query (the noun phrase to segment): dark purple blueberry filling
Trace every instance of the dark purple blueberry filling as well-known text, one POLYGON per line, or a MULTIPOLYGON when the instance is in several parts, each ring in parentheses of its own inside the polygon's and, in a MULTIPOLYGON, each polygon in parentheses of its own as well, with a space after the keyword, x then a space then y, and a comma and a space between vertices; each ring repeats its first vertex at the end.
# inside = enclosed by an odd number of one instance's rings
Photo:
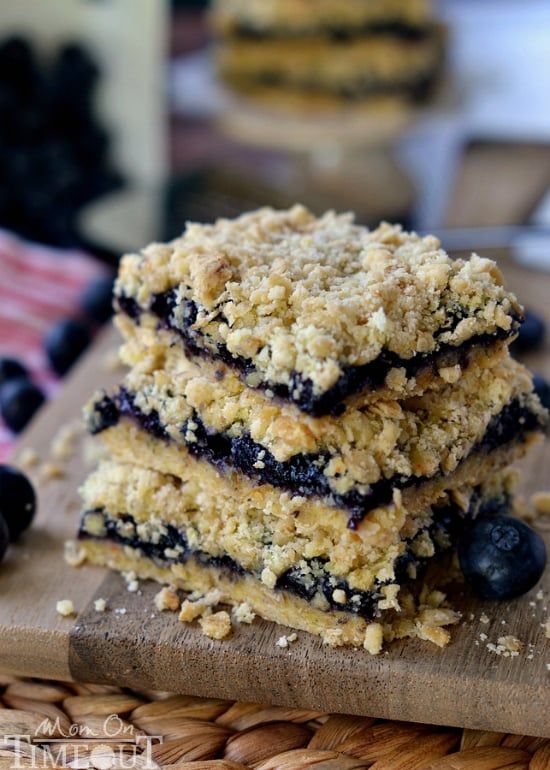
POLYGON ((240 76, 231 79, 236 87, 246 85, 250 87, 261 85, 269 88, 273 87, 284 86, 286 91, 306 92, 311 94, 320 93, 328 93, 345 100, 352 102, 379 95, 386 96, 391 95, 405 97, 412 103, 422 103, 430 96, 439 78, 439 71, 434 71, 412 78, 405 77, 400 80, 375 80, 371 78, 344 85, 329 88, 314 81, 291 81, 283 77, 277 72, 270 72, 266 71, 257 76, 246 78, 240 76))
POLYGON ((284 27, 279 30, 259 27, 243 22, 236 24, 232 32, 234 36, 244 39, 260 41, 265 41, 274 39, 298 37, 302 38, 321 34, 336 42, 348 42, 366 35, 389 35, 406 40, 413 40, 418 41, 426 39, 433 31, 433 27, 429 25, 420 25, 408 24, 398 19, 389 19, 373 21, 352 27, 339 25, 334 23, 321 27, 319 31, 315 29, 310 30, 301 28, 284 27))
MULTIPOLYGON (((478 334, 459 347, 440 343, 436 352, 415 355, 409 359, 404 359, 389 351, 384 351, 374 360, 365 365, 344 367, 342 375, 333 387, 321 394, 314 394, 312 381, 297 372, 292 372, 290 385, 263 381, 258 388, 271 390, 276 396, 294 403, 303 411, 314 416, 342 414, 344 407, 343 401, 349 396, 364 390, 378 390, 384 385, 387 374, 394 368, 404 368, 408 378, 431 373, 435 376, 440 366, 453 366, 457 364, 464 368, 470 361, 472 350, 482 348, 489 349, 499 341, 515 336, 524 318, 518 316, 513 318, 510 330, 500 329, 493 334, 478 334)), ((199 308, 192 300, 185 300, 181 320, 177 322, 172 313, 177 303, 175 288, 161 294, 154 295, 149 310, 159 318, 159 327, 179 333, 186 352, 192 356, 203 355, 215 360, 220 360, 237 371, 244 377, 256 370, 252 360, 230 353, 224 345, 208 339, 200 330, 193 328, 199 308)), ((140 312, 144 312, 132 298, 120 294, 116 299, 119 310, 138 322, 140 312)), ((441 334, 450 330, 466 316, 464 310, 458 306, 452 316, 441 330, 441 334)))
POLYGON ((134 298, 123 295, 116 295, 116 305, 119 310, 133 320, 138 321, 143 311, 134 298))
MULTIPOLYGON (((209 432, 196 413, 192 418, 195 441, 186 444, 184 437, 188 429, 188 421, 181 428, 182 441, 193 456, 206 460, 222 471, 228 468, 235 469, 261 483, 266 483, 301 495, 325 498, 331 503, 348 511, 350 529, 356 528, 368 511, 377 506, 391 503, 393 490, 422 485, 427 479, 423 477, 395 475, 389 478, 383 478, 371 485, 369 494, 361 494, 356 489, 340 496, 333 491, 323 471, 330 459, 329 452, 294 456, 286 462, 277 461, 269 451, 253 440, 246 433, 238 437, 232 437, 226 434, 209 432)), ((518 398, 510 402, 490 422, 484 437, 473 447, 472 452, 487 452, 511 442, 523 440, 528 432, 542 429, 542 416, 533 412, 518 398)), ((136 406, 131 393, 122 387, 112 398, 104 396, 97 402, 99 406, 89 422, 89 428, 94 434, 102 431, 100 413, 106 413, 109 419, 108 427, 113 424, 112 417, 118 411, 119 415, 135 420, 141 427, 156 437, 167 441, 171 440, 160 420, 156 409, 146 415, 136 406)))

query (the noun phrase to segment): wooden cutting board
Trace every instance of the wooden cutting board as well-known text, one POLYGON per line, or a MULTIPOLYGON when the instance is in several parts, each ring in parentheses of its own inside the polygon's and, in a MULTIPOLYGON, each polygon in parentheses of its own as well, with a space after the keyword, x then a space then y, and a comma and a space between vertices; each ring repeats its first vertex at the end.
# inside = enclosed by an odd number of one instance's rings
MULTIPOLYGON (((122 578, 97 567, 70 568, 63 559, 63 542, 76 534, 79 511, 78 485, 91 468, 87 438, 77 438, 70 459, 58 459, 52 453, 61 426, 75 424, 82 405, 95 388, 119 380, 121 372, 107 371, 106 362, 118 341, 109 330, 67 380, 63 392, 41 412, 20 441, 16 457, 26 448, 33 448, 40 458, 31 474, 38 488, 40 505, 36 522, 17 546, 12 546, 0 568, 0 668, 17 674, 168 690, 201 696, 254 701, 332 712, 342 712, 550 737, 550 643, 540 625, 550 617, 550 569, 536 588, 520 599, 502 603, 485 603, 467 596, 462 597, 463 622, 452 630, 452 641, 445 650, 417 640, 395 643, 376 658, 359 649, 329 649, 318 639, 301 632, 294 643, 283 649, 276 642, 288 630, 256 619, 250 626, 239 625, 232 636, 220 642, 206 638, 195 625, 179 623, 175 614, 156 612, 152 600, 159 587, 142 582, 140 593, 129 593, 122 578), (518 657, 500 656, 486 647, 508 634, 524 642, 518 657), (56 601, 71 598, 78 614, 70 619, 56 613, 56 601), (106 598, 109 609, 104 613, 94 610, 94 598, 106 598)), ((550 319, 550 275, 530 273, 512 264, 507 270, 508 281, 525 303, 550 319)), ((534 450, 522 470, 522 486, 528 492, 549 488, 550 447, 547 442, 534 450)), ((528 361, 533 368, 550 375, 547 341, 545 351, 528 361)), ((539 522, 550 550, 550 519, 539 522)))

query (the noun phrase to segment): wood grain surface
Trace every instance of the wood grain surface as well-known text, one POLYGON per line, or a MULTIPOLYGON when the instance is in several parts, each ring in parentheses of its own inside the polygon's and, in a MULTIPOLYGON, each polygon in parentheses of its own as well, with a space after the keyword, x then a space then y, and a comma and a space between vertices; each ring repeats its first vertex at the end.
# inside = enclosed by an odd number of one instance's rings
MULTIPOLYGON (((197 626, 179 623, 175 614, 155 611, 152 598, 158 586, 141 582, 141 593, 129 593, 121 577, 95 567, 70 568, 63 559, 63 543, 77 531, 79 510, 78 485, 91 468, 89 438, 78 436, 70 459, 54 457, 54 440, 64 425, 76 426, 83 403, 96 388, 119 380, 121 372, 108 371, 105 364, 118 339, 109 330, 67 380, 61 395, 40 413, 18 444, 16 458, 30 446, 40 458, 30 472, 39 492, 39 513, 33 527, 9 553, 0 568, 0 668, 21 675, 155 688, 202 696, 262 702, 295 707, 550 737, 550 645, 541 624, 550 618, 550 569, 532 592, 511 602, 485 603, 469 596, 456 597, 463 612, 463 622, 452 630, 452 642, 444 650, 419 640, 395 643, 375 658, 362 650, 327 648, 320 640, 303 633, 287 649, 277 646, 277 639, 288 630, 256 619, 252 625, 239 625, 231 637, 219 642, 204 637, 197 626), (514 635, 524 643, 518 657, 499 656, 486 647, 505 635, 514 635), (77 615, 66 619, 56 612, 56 601, 65 598, 72 599, 77 615), (103 613, 94 610, 93 600, 104 597, 110 609, 103 613)), ((550 276, 507 264, 505 274, 523 302, 550 320, 550 276)), ((547 441, 536 448, 522 467, 521 486, 526 493, 550 487, 550 449, 547 441)), ((526 361, 535 369, 550 375, 547 341, 545 350, 526 361)), ((550 550, 550 523, 542 519, 540 525, 550 550)))

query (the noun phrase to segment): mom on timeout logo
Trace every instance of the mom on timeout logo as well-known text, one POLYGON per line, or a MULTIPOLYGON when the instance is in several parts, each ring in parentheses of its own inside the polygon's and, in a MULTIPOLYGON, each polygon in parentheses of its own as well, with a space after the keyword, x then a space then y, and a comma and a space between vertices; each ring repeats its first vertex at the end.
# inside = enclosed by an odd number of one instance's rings
POLYGON ((68 767, 77 770, 159 770, 159 766, 153 759, 153 746, 163 742, 163 736, 147 735, 139 731, 115 714, 106 717, 99 727, 94 728, 81 724, 74 723, 68 726, 61 723, 59 717, 54 720, 46 718, 38 725, 33 734, 18 734, 4 735, 0 742, 0 758, 5 759, 1 766, 6 767, 5 760, 11 760, 9 767, 15 770, 68 767))

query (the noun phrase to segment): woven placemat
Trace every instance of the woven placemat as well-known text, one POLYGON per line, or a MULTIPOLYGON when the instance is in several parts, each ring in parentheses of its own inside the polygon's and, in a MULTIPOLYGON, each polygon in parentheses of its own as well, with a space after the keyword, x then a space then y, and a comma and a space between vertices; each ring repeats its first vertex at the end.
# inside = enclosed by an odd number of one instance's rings
POLYGON ((189 770, 297 770, 304 767, 325 770, 544 770, 550 769, 550 739, 471 730, 466 730, 284 708, 267 705, 176 695, 164 692, 138 691, 107 686, 24 679, 0 674, 0 768, 95 768, 99 770, 118 768, 189 770))

